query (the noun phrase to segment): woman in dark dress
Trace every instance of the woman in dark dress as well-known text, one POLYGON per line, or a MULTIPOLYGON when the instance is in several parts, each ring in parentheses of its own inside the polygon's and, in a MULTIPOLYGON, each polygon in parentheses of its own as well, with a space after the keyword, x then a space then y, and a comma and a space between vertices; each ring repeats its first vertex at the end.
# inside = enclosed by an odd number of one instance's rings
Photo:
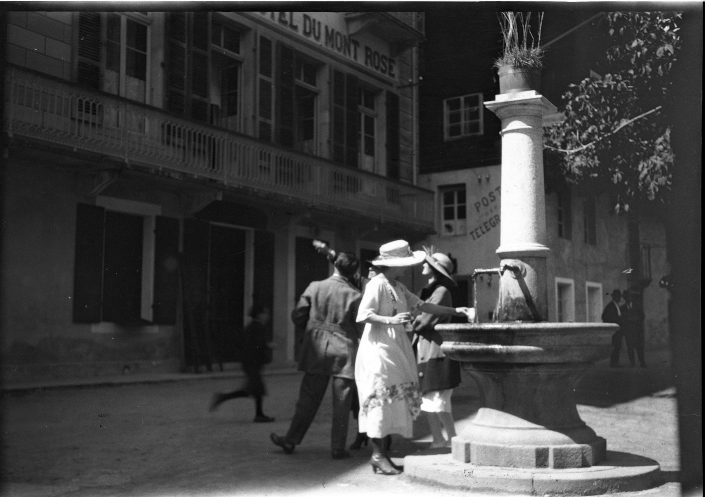
POLYGON ((217 393, 213 396, 210 406, 210 411, 214 411, 222 403, 230 399, 245 397, 253 397, 255 401, 255 414, 254 422, 258 423, 271 422, 275 419, 265 415, 263 411, 263 397, 266 393, 266 388, 261 374, 263 366, 271 361, 271 349, 267 340, 266 327, 271 318, 270 310, 259 304, 254 304, 250 313, 251 321, 245 329, 243 334, 242 361, 242 367, 246 377, 246 382, 243 388, 227 393, 217 393))
MULTIPOLYGON (((440 316, 423 312, 416 317, 413 324, 414 335, 414 345, 416 349, 419 375, 419 386, 422 394, 421 411, 425 413, 432 435, 431 449, 447 447, 456 434, 452 412, 451 399, 452 391, 460 382, 460 364, 446 357, 440 348, 441 341, 440 336, 434 329, 435 324, 451 321, 452 316, 440 316), (442 435, 445 429, 447 439, 442 435)), ((428 278, 428 285, 420 292, 420 298, 428 303, 453 307, 457 306, 456 290, 457 286, 451 276, 453 269, 453 261, 443 253, 427 253, 423 266, 422 274, 428 278)))

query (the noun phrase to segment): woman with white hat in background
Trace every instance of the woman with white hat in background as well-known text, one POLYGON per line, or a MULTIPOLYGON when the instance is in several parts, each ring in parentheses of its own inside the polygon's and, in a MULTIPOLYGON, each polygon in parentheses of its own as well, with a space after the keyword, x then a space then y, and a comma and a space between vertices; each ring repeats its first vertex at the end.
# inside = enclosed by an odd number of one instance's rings
POLYGON ((366 432, 370 440, 373 452, 370 462, 374 472, 389 475, 400 474, 401 468, 393 464, 387 454, 391 434, 398 434, 405 437, 413 437, 413 421, 420 413, 421 395, 419 391, 416 361, 405 326, 413 320, 412 311, 451 316, 470 316, 471 309, 464 307, 453 308, 425 302, 410 291, 398 280, 409 268, 424 262, 425 251, 411 251, 408 242, 401 239, 382 245, 379 250, 379 256, 371 262, 378 272, 366 285, 359 307, 357 321, 365 324, 355 364, 355 377, 360 403, 360 411, 358 420, 359 432, 366 432))

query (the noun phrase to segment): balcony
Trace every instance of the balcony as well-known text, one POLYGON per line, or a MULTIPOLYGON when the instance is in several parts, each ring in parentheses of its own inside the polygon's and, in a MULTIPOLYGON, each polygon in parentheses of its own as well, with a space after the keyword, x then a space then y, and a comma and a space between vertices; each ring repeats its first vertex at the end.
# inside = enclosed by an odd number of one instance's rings
POLYGON ((395 222, 409 229, 428 232, 433 230, 433 195, 430 191, 365 172, 340 166, 328 160, 276 147, 246 136, 185 120, 158 110, 13 67, 6 71, 4 130, 9 137, 19 137, 63 149, 96 153, 133 166, 160 172, 173 172, 185 178, 208 180, 234 191, 263 196, 279 202, 302 205, 330 212, 346 212, 377 222, 395 222))

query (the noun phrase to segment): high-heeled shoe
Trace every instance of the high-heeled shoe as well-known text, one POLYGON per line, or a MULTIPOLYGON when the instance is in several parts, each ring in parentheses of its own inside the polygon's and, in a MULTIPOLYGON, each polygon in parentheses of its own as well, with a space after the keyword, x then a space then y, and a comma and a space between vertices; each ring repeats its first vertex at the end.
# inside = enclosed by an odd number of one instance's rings
POLYGON ((387 455, 388 456, 385 456, 387 460, 392 467, 400 472, 400 473, 403 472, 403 466, 395 464, 391 458, 387 455))
POLYGON ((350 446, 349 449, 352 450, 359 450, 363 445, 367 447, 369 441, 367 436, 366 433, 358 433, 354 441, 350 446))
POLYGON ((393 466, 387 457, 380 454, 373 454, 370 459, 370 463, 375 474, 380 472, 384 475, 397 475, 402 473, 401 468, 393 466))

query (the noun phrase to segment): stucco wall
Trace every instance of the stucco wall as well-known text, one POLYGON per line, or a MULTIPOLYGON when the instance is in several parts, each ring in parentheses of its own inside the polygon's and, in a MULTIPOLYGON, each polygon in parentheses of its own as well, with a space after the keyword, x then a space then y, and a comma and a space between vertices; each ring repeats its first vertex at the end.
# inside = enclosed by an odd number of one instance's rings
POLYGON ((143 367, 172 369, 178 366, 178 344, 173 326, 124 327, 73 323, 72 317, 74 268, 76 203, 91 201, 85 195, 93 184, 93 178, 69 169, 62 170, 47 163, 9 160, 5 174, 2 279, 3 310, 2 317, 2 364, 5 381, 19 380, 33 376, 86 374, 86 369, 102 373, 130 371, 143 367))
MULTIPOLYGON (((582 206, 583 198, 576 194, 572 195, 572 236, 570 240, 558 236, 557 198, 555 194, 546 194, 546 207, 547 243, 551 251, 548 261, 548 320, 556 321, 556 301, 555 278, 573 279, 575 294, 575 321, 585 321, 587 316, 586 301, 586 282, 602 284, 603 307, 610 299, 606 295, 616 288, 625 289, 630 285, 623 271, 628 266, 626 218, 611 213, 607 198, 601 195, 596 198, 597 226, 596 245, 585 244, 582 206)), ((467 191, 468 214, 466 234, 459 236, 431 236, 423 243, 435 245, 436 249, 458 258, 458 275, 471 275, 474 269, 498 267, 499 260, 495 252, 500 242, 499 225, 491 226, 487 220, 500 213, 498 193, 494 202, 489 195, 500 185, 501 176, 500 165, 424 175, 419 176, 420 186, 436 191, 436 213, 440 217, 440 200, 438 196, 438 186, 465 183, 467 191)), ((668 346, 668 330, 667 291, 658 287, 658 280, 668 272, 666 258, 664 225, 656 219, 645 218, 640 225, 642 243, 651 246, 652 283, 644 290, 645 326, 646 348, 668 346)), ((497 278, 485 278, 477 285, 479 321, 486 321, 497 300, 497 278)), ((438 233, 440 230, 440 218, 436 219, 438 233)))

